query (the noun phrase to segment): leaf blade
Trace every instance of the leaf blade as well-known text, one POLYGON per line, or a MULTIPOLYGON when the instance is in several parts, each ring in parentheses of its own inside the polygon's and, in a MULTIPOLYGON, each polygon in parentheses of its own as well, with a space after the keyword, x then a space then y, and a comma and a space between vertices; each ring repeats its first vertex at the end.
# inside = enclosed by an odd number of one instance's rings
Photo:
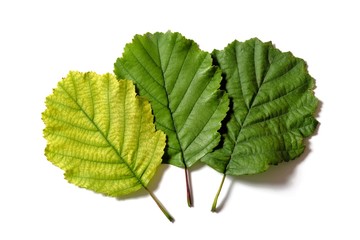
POLYGON ((118 81, 112 74, 98 75, 94 73, 88 73, 70 72, 68 76, 59 82, 58 86, 51 95, 47 97, 46 102, 47 109, 43 112, 42 117, 45 124, 44 135, 48 142, 45 153, 49 161, 65 171, 65 178, 70 182, 78 186, 111 196, 117 196, 127 194, 146 186, 161 163, 161 158, 165 144, 165 135, 160 131, 155 130, 150 104, 144 99, 136 95, 134 86, 131 81, 126 80, 118 81))
POLYGON ((305 147, 303 141, 305 137, 309 137, 314 131, 318 123, 313 116, 317 106, 318 100, 314 97, 313 90, 315 85, 314 80, 307 72, 306 63, 301 59, 295 57, 290 53, 282 53, 270 43, 264 43, 257 39, 252 39, 243 43, 236 41, 230 44, 222 51, 214 51, 214 56, 226 75, 226 88, 233 105, 226 127, 227 132, 224 136, 223 147, 207 155, 201 160, 218 171, 227 175, 234 175, 253 174, 266 171, 270 165, 275 165, 283 161, 288 161, 296 158, 303 152, 305 147))
POLYGON ((178 33, 167 32, 141 35, 136 35, 131 43, 125 47, 122 58, 117 59, 114 71, 118 78, 126 78, 134 80, 139 90, 140 95, 146 96, 150 101, 154 110, 156 126, 167 134, 168 140, 166 151, 167 162, 180 167, 190 167, 219 143, 220 136, 217 132, 228 109, 228 101, 227 96, 224 92, 219 90, 221 78, 221 71, 213 67, 211 57, 208 53, 201 51, 196 43, 183 37, 178 33))

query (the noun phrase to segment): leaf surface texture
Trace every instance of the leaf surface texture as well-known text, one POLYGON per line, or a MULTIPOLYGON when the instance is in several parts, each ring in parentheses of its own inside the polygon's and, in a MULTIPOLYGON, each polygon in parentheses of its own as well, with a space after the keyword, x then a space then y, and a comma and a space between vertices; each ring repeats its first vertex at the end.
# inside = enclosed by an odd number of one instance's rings
POLYGON ((128 194, 147 186, 161 162, 165 144, 165 133, 155 130, 150 103, 145 99, 136 95, 133 83, 129 80, 117 80, 115 76, 111 74, 99 75, 92 72, 85 73, 75 72, 70 72, 67 77, 62 80, 46 100, 46 109, 41 116, 45 124, 44 135, 48 142, 45 153, 49 161, 65 171, 65 178, 70 182, 78 186, 111 196, 118 196, 128 194))
POLYGON ((306 63, 301 59, 295 57, 289 52, 282 52, 275 48, 270 42, 264 43, 257 39, 253 39, 243 42, 234 41, 221 51, 216 50, 213 54, 215 60, 223 71, 226 82, 226 89, 229 95, 231 107, 224 130, 223 140, 218 148, 213 152, 207 155, 201 160, 218 171, 227 175, 255 174, 267 170, 270 165, 275 165, 281 162, 292 160, 304 152, 304 138, 309 137, 314 131, 318 123, 314 116, 318 101, 314 95, 313 90, 315 86, 314 80, 308 73, 306 63))
POLYGON ((165 132, 168 138, 164 162, 181 167, 190 167, 219 143, 220 139, 219 129, 228 109, 228 97, 224 91, 219 90, 221 78, 221 70, 212 65, 212 59, 210 54, 200 50, 195 42, 187 39, 178 33, 167 32, 141 35, 136 35, 131 43, 127 44, 121 58, 117 59, 114 71, 118 78, 124 78, 134 80, 141 96, 145 96, 151 102, 155 117, 155 123, 157 127, 165 132))

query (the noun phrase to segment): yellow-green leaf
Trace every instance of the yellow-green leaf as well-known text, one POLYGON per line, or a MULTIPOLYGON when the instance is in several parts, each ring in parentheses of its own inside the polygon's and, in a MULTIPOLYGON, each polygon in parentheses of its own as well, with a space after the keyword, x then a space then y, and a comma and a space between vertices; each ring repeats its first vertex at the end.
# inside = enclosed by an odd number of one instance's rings
POLYGON ((65 177, 69 182, 81 187, 110 196, 118 196, 128 194, 143 188, 149 191, 146 187, 161 163, 165 145, 165 134, 160 131, 156 131, 149 102, 145 99, 136 95, 135 88, 132 82, 128 80, 118 80, 111 74, 99 75, 92 72, 85 73, 75 72, 70 72, 67 77, 60 81, 51 95, 46 98, 46 109, 41 116, 45 124, 44 135, 48 143, 45 152, 47 159, 54 164, 65 171, 65 177))

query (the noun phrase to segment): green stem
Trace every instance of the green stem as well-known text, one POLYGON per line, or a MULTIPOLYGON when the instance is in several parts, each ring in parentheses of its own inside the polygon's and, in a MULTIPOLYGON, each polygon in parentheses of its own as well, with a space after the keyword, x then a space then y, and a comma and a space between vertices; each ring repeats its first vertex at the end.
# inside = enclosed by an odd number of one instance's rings
POLYGON ((192 192, 191 181, 189 171, 187 167, 185 165, 185 173, 186 183, 187 199, 188 206, 191 207, 193 206, 192 192))
POLYGON ((160 209, 168 219, 169 221, 173 223, 175 220, 162 204, 157 198, 148 188, 144 187, 146 191, 147 191, 158 206, 160 209))
POLYGON ((216 212, 216 210, 218 198, 220 194, 223 184, 225 180, 226 174, 224 174, 219 188, 214 199, 211 210, 212 212, 216 212))

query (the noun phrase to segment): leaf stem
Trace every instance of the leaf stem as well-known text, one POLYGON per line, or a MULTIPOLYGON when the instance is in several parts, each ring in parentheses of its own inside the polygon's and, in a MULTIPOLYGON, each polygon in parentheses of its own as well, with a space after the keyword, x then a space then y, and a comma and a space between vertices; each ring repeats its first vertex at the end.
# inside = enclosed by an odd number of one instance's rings
POLYGON ((187 202, 189 207, 193 207, 193 202, 192 189, 190 175, 188 168, 185 165, 185 172, 186 184, 187 198, 187 202))
POLYGON ((212 212, 216 212, 216 208, 218 199, 219 196, 224 182, 226 177, 226 174, 224 174, 220 185, 215 197, 213 202, 211 210, 212 212))
POLYGON ((171 215, 166 209, 163 205, 158 199, 149 189, 144 186, 145 189, 150 195, 157 205, 167 218, 169 221, 173 223, 175 220, 171 215))

